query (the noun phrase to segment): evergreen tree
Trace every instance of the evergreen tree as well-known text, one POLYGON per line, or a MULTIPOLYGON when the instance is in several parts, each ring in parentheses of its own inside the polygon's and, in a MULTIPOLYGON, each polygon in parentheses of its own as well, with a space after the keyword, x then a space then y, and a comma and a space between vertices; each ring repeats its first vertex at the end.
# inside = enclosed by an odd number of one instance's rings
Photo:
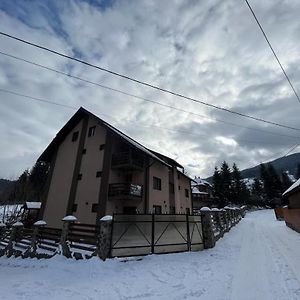
POLYGON ((248 201, 250 196, 250 192, 247 187, 246 183, 244 182, 240 171, 236 164, 234 163, 232 168, 232 172, 231 177, 232 175, 231 186, 231 193, 232 201, 236 204, 244 204, 248 201))
POLYGON ((268 164, 267 166, 263 164, 261 164, 260 170, 261 174, 261 178, 263 182, 264 189, 266 201, 268 205, 274 206, 277 204, 279 204, 283 190, 282 183, 272 164, 268 164))
POLYGON ((219 204, 220 207, 223 207, 224 202, 223 195, 223 191, 221 174, 219 169, 217 168, 219 167, 215 167, 215 169, 212 180, 213 182, 213 195, 216 199, 219 204))
POLYGON ((231 195, 232 197, 231 190, 231 170, 225 160, 222 164, 221 169, 221 178, 222 186, 223 192, 222 190, 223 196, 223 200, 225 204, 231 202, 231 195))

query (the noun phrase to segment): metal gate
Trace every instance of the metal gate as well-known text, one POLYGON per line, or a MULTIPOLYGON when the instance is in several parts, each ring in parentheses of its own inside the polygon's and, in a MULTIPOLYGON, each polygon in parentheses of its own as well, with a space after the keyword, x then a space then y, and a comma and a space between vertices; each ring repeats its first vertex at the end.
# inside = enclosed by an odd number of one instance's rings
POLYGON ((144 255, 157 253, 169 253, 200 250, 203 249, 203 238, 202 231, 201 216, 195 216, 178 214, 168 215, 143 214, 133 215, 115 214, 113 220, 111 252, 111 256, 121 256, 144 255))

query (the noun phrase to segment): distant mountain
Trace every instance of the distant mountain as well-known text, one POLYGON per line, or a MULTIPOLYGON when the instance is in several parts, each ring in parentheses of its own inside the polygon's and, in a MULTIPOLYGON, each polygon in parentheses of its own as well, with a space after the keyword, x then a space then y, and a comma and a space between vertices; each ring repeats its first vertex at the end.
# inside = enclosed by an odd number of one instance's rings
MULTIPOLYGON (((296 153, 288 156, 279 158, 275 160, 269 162, 267 162, 272 164, 279 175, 284 171, 289 171, 290 174, 296 175, 297 168, 297 164, 300 164, 300 153, 296 153)), ((241 174, 243 178, 251 178, 255 177, 259 178, 260 176, 260 165, 251 168, 245 169, 241 171, 241 174)), ((212 181, 212 177, 210 177, 206 179, 210 182, 212 181)))

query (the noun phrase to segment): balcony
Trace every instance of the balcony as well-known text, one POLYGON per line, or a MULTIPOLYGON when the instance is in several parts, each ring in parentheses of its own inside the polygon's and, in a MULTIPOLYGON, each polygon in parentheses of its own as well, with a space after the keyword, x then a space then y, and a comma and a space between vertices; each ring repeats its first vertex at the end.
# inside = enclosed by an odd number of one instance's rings
POLYGON ((143 186, 141 185, 130 183, 116 183, 112 184, 109 184, 109 188, 108 195, 109 200, 142 200, 143 192, 143 186))
POLYGON ((114 169, 135 170, 139 170, 142 171, 144 166, 144 162, 143 157, 132 151, 125 151, 127 152, 122 152, 116 153, 112 155, 112 160, 111 167, 114 169))

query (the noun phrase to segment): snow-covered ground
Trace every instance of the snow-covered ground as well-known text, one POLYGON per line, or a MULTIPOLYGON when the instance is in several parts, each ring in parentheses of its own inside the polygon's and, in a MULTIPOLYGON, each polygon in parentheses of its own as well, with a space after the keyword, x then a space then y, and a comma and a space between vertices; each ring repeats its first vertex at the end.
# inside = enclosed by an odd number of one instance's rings
POLYGON ((245 218, 219 241, 214 249, 206 250, 200 252, 149 256, 127 261, 115 259, 103 262, 96 258, 91 260, 79 261, 69 260, 59 256, 49 260, 0 258, 0 299, 29 299, 33 300, 50 299, 152 299, 192 299, 269 300, 273 299, 288 300, 300 299, 300 235, 285 226, 284 222, 276 221, 272 210, 262 210, 247 214, 245 218))

